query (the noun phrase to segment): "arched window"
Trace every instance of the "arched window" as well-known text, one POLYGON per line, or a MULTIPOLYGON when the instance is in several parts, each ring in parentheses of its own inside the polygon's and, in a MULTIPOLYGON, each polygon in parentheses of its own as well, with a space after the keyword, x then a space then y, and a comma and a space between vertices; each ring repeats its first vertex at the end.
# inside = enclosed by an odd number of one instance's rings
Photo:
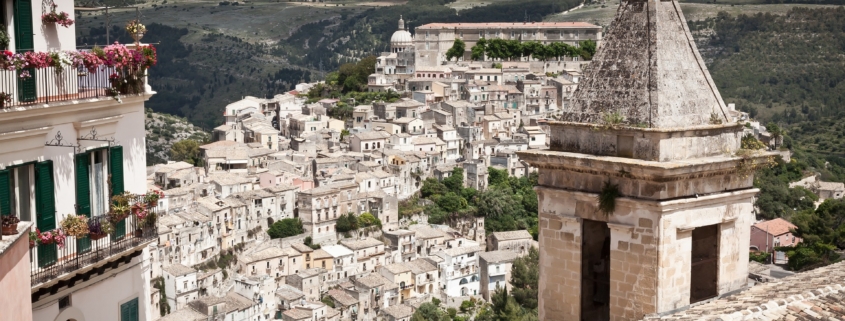
POLYGON ((467 284, 468 282, 469 281, 465 278, 462 278, 459 284, 464 285, 462 284, 467 284))
POLYGON ((471 282, 477 282, 479 280, 478 276, 474 275, 471 278, 471 282))

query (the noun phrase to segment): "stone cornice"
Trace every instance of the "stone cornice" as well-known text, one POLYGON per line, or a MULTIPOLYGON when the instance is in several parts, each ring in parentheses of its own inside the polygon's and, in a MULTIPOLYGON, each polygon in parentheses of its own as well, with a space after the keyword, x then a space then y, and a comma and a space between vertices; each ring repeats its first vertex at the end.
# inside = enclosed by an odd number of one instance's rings
MULTIPOLYGON (((617 207, 623 206, 628 207, 648 208, 666 214, 693 208, 721 205, 735 201, 747 199, 753 197, 759 193, 759 189, 753 188, 706 195, 695 197, 689 197, 667 200, 655 200, 625 197, 620 197, 616 199, 616 203, 617 207)), ((540 193, 558 193, 563 192, 568 194, 578 201, 593 202, 597 202, 598 194, 563 189, 545 186, 535 186, 534 190, 540 193)), ((729 222, 736 219, 734 218, 728 218, 724 221, 729 222)))
POLYGON ((77 100, 62 101, 50 104, 40 104, 24 107, 11 107, 4 110, 0 110, 0 123, 15 120, 48 116, 52 116, 57 114, 76 113, 93 109, 97 109, 111 107, 118 108, 122 105, 132 105, 132 103, 148 101, 153 93, 146 94, 121 96, 122 103, 119 103, 112 98, 106 97, 77 100))
POLYGON ((45 135, 52 130, 52 126, 44 127, 22 130, 0 133, 0 142, 8 140, 13 140, 24 139, 35 136, 45 135))
POLYGON ((646 161, 637 159, 607 156, 597 156, 585 154, 543 150, 517 151, 518 156, 532 166, 541 169, 547 169, 590 174, 605 176, 657 182, 666 182, 729 175, 740 172, 742 167, 749 171, 753 169, 764 165, 768 157, 776 156, 776 153, 764 152, 747 157, 731 156, 702 158, 667 162, 646 161), (742 166, 742 162, 751 162, 742 166))
POLYGON ((663 133, 667 134, 680 133, 694 131, 713 131, 722 132, 729 131, 733 132, 741 128, 745 125, 738 123, 732 123, 713 125, 694 126, 686 127, 664 128, 658 128, 636 127, 622 125, 608 128, 608 125, 590 123, 586 123, 562 121, 549 121, 548 125, 555 127, 559 126, 564 127, 578 127, 595 129, 599 131, 604 130, 608 130, 616 132, 643 133, 663 133))

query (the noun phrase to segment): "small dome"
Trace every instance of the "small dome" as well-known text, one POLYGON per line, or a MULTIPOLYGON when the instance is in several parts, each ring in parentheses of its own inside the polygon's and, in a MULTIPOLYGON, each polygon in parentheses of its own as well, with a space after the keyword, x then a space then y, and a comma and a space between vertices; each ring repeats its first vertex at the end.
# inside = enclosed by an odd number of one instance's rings
POLYGON ((394 32, 390 40, 391 46, 409 46, 413 44, 413 40, 410 32, 403 30, 399 30, 394 32))

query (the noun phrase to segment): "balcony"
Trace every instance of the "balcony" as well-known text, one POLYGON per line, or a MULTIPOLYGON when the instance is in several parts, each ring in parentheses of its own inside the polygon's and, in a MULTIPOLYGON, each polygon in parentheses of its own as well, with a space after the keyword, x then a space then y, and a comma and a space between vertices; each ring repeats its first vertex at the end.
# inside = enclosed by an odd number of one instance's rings
MULTIPOLYGON (((42 287, 46 284, 58 279, 67 279, 73 274, 89 267, 99 265, 98 269, 109 265, 104 262, 123 260, 126 264, 133 257, 129 255, 150 243, 158 239, 156 223, 144 222, 139 226, 137 217, 130 214, 126 218, 115 224, 115 232, 95 240, 89 237, 78 239, 70 236, 66 238, 64 248, 58 248, 55 244, 34 246, 30 249, 31 265, 31 284, 33 288, 42 287)), ((91 217, 90 220, 98 220, 103 223, 108 222, 108 217, 104 215, 91 217)), ((157 211, 153 207, 150 211, 157 211)), ((82 278, 87 280, 87 276, 82 278)))
POLYGON ((115 68, 105 67, 100 67, 92 73, 71 68, 57 73, 55 67, 40 69, 32 69, 28 71, 30 78, 22 79, 18 76, 19 72, 15 71, 0 71, 0 91, 11 95, 11 102, 4 103, 3 107, 32 106, 42 104, 50 104, 62 101, 68 101, 95 98, 104 98, 111 97, 109 75, 115 72, 115 68))
POLYGON ((65 63, 59 63, 51 57, 52 53, 32 52, 3 55, 0 61, 0 93, 7 95, 8 100, 0 99, 0 112, 22 110, 20 108, 76 102, 88 99, 119 99, 118 95, 146 94, 146 72, 148 67, 155 64, 155 51, 145 47, 137 49, 120 45, 111 45, 105 47, 99 58, 93 51, 83 50, 66 52, 64 59, 65 63), (132 59, 117 61, 112 58, 108 61, 105 57, 128 51, 130 55, 140 52, 137 60, 132 59), (27 66, 31 68, 16 68, 16 66, 27 66), (47 64, 42 61, 52 61, 47 64))

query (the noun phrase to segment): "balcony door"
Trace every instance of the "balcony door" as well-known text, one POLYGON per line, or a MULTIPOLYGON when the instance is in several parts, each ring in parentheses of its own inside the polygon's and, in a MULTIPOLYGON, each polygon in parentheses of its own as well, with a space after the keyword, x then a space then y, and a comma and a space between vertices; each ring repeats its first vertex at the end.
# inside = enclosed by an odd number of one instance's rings
MULTIPOLYGON (((15 37, 15 47, 17 53, 29 52, 34 51, 34 33, 32 15, 32 0, 14 0, 14 7, 15 37)), ((21 102, 33 102, 37 99, 36 88, 36 76, 34 68, 29 68, 18 71, 18 100, 21 102), (21 78, 21 75, 29 73, 30 77, 21 78)))

